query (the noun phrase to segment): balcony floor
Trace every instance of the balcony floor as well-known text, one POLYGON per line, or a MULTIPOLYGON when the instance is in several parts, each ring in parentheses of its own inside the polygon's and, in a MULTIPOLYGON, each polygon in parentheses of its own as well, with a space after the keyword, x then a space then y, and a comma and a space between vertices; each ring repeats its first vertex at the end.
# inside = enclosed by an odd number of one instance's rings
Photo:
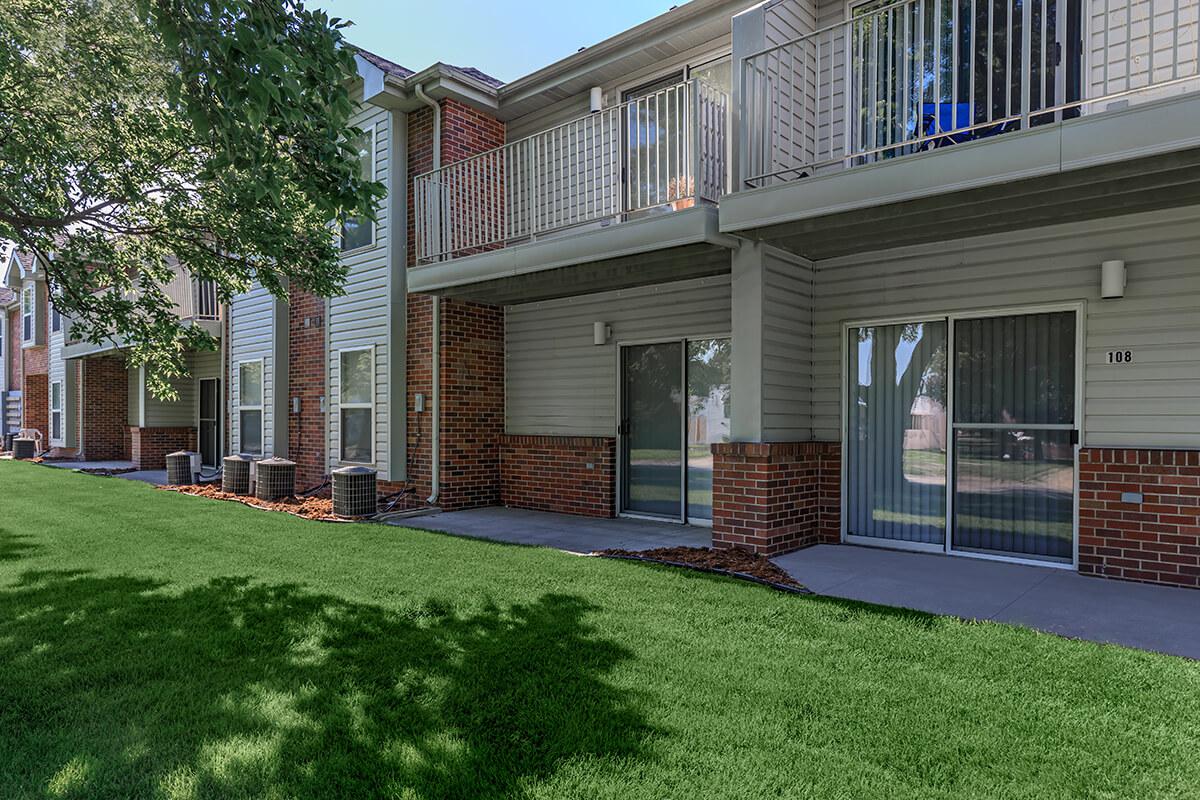
POLYGON ((736 242, 718 231, 718 208, 705 205, 602 227, 561 232, 540 240, 409 269, 408 278, 410 292, 442 295, 498 305, 523 303, 722 274, 730 271, 729 249, 736 242))

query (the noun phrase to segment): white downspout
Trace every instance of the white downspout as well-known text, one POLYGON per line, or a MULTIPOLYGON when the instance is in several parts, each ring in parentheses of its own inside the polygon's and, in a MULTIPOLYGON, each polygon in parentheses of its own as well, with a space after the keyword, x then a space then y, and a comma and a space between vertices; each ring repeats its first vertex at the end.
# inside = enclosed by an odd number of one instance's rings
MULTIPOLYGON (((432 381, 431 402, 431 493, 426 502, 432 505, 438 501, 440 492, 440 359, 440 312, 441 306, 440 297, 432 296, 432 304, 431 331, 432 335, 431 356, 431 377, 432 381)), ((441 106, 426 94, 422 86, 418 84, 414 86, 414 94, 423 103, 433 110, 433 132, 432 165, 433 171, 441 168, 441 106)))

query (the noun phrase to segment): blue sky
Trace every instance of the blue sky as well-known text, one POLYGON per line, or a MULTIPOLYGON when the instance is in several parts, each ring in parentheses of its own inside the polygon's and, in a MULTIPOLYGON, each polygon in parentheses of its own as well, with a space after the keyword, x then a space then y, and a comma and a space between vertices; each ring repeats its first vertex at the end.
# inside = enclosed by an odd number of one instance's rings
POLYGON ((594 3, 565 0, 405 0, 389 3, 376 0, 312 0, 311 4, 357 24, 346 32, 348 40, 412 69, 421 69, 436 61, 475 67, 508 82, 655 16, 684 0, 604 0, 594 3))

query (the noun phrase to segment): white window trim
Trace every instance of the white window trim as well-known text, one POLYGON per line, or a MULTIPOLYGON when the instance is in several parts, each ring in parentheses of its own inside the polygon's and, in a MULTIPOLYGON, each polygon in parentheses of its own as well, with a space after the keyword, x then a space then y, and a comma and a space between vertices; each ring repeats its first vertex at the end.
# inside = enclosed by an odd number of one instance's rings
POLYGON ((236 418, 237 424, 237 453, 247 455, 266 456, 266 449, 265 433, 267 426, 265 417, 266 381, 265 359, 260 357, 256 359, 248 359, 239 361, 236 366, 237 386, 236 418), (243 405, 241 373, 242 366, 258 364, 260 369, 261 396, 258 404, 243 405), (259 453, 250 453, 243 448, 243 428, 241 418, 241 411, 258 411, 260 415, 260 438, 261 446, 259 453))
POLYGON ((376 412, 375 391, 378 365, 374 345, 344 348, 337 350, 338 400, 338 414, 337 459, 339 464, 352 465, 373 466, 377 460, 376 443, 376 412), (343 373, 343 354, 368 351, 372 367, 371 398, 368 402, 348 403, 343 401, 344 394, 343 373), (345 428, 342 415, 343 409, 365 409, 371 411, 370 433, 370 460, 366 462, 350 461, 343 458, 345 428))
POLYGON ((63 381, 52 381, 50 385, 49 409, 50 413, 50 440, 53 445, 63 446, 65 441, 65 425, 64 412, 65 402, 63 381), (54 435, 55 428, 54 421, 55 415, 58 415, 58 437, 54 435), (56 386, 58 397, 58 405, 56 409, 54 402, 56 386))
POLYGON ((21 300, 21 324, 22 328, 21 335, 23 344, 28 344, 36 341, 36 328, 37 320, 36 309, 37 301, 35 284, 28 283, 22 287, 21 300), (29 319, 28 331, 30 335, 26 336, 26 318, 29 319))
MULTIPOLYGON (((362 129, 368 140, 370 149, 369 168, 369 176, 365 176, 371 181, 376 180, 378 171, 377 162, 377 127, 374 123, 362 129)), ((350 249, 342 249, 342 238, 341 227, 340 223, 336 229, 338 241, 339 252, 342 256, 362 252, 374 248, 377 244, 376 239, 377 233, 375 220, 369 220, 371 234, 369 243, 350 249)))

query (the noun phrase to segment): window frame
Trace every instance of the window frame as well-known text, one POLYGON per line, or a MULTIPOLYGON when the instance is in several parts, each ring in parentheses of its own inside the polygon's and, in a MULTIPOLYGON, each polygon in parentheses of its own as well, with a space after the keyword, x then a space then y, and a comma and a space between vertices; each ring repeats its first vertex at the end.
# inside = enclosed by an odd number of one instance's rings
POLYGON ((337 351, 338 365, 338 440, 337 455, 339 464, 373 466, 377 459, 375 430, 376 422, 375 379, 377 374, 376 349, 375 344, 355 347, 342 348, 337 351), (370 461, 349 461, 345 456, 345 425, 343 412, 348 409, 353 410, 366 409, 370 411, 370 461), (345 403, 344 358, 345 354, 369 352, 371 371, 370 399, 365 402, 345 403))
POLYGON ((21 309, 22 343, 29 344, 36 341, 36 285, 27 282, 21 289, 21 309))
MULTIPOLYGON (((370 153, 368 163, 362 171, 362 177, 372 182, 376 180, 378 175, 377 160, 377 132, 375 124, 370 124, 362 129, 367 141, 370 153)), ((366 222, 370 225, 370 237, 368 243, 349 248, 345 248, 345 225, 344 221, 337 224, 337 233, 339 252, 342 256, 374 248, 377 243, 376 239, 377 235, 376 224, 374 220, 367 218, 366 222)))
POLYGON ((51 443, 61 444, 65 440, 64 419, 64 381, 57 380, 50 383, 48 400, 50 429, 49 434, 51 443))
POLYGON ((237 362, 237 423, 238 427, 237 446, 238 453, 243 455, 266 456, 265 437, 266 424, 265 415, 265 359, 260 357, 256 359, 248 359, 237 362), (242 371, 245 366, 258 365, 260 374, 260 397, 258 404, 244 404, 242 390, 242 371), (242 411, 257 411, 259 415, 259 438, 260 446, 257 452, 250 451, 243 447, 244 439, 244 427, 242 419, 242 411))

